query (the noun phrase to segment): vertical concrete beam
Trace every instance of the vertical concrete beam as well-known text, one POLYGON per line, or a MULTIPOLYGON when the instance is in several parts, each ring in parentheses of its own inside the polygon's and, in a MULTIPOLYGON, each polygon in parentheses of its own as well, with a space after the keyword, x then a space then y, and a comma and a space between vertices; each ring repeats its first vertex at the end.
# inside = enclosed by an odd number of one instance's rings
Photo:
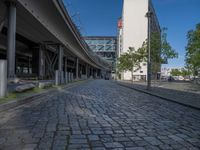
POLYGON ((55 73, 55 84, 56 86, 60 85, 60 78, 58 77, 60 77, 59 73, 60 75, 59 70, 56 70, 55 73))
POLYGON ((57 84, 63 84, 64 79, 62 78, 64 77, 63 74, 63 49, 62 45, 59 45, 58 50, 58 77, 59 83, 57 84))
POLYGON ((6 1, 6 3, 8 7, 8 24, 7 41, 7 54, 8 66, 7 64, 8 70, 8 78, 15 78, 15 57, 16 53, 15 55, 16 47, 16 3, 13 1, 6 1))
POLYGON ((58 54, 59 52, 58 57, 58 62, 59 60, 58 65, 58 69, 61 73, 63 70, 63 48, 60 44, 59 46, 59 50, 58 54))
POLYGON ((43 48, 42 50, 42 46, 40 46, 39 51, 39 78, 44 79, 45 75, 45 52, 43 48))
POLYGON ((39 78, 40 79, 44 79, 45 75, 45 52, 41 45, 38 47, 32 48, 32 73, 36 74, 39 78))
POLYGON ((64 73, 65 83, 67 84, 68 83, 68 79, 67 66, 68 66, 67 61, 67 56, 65 56, 64 61, 64 73))
POLYGON ((67 61, 67 57, 65 55, 64 62, 64 71, 67 72, 67 68, 68 66, 67 61))
POLYGON ((76 58, 76 79, 80 78, 79 77, 79 60, 80 59, 76 58))
POLYGON ((85 74, 86 72, 86 78, 88 78, 88 64, 85 65, 85 72, 86 70, 85 74))
POLYGON ((6 96, 7 92, 7 61, 5 60, 0 60, 0 98, 2 98, 6 96))

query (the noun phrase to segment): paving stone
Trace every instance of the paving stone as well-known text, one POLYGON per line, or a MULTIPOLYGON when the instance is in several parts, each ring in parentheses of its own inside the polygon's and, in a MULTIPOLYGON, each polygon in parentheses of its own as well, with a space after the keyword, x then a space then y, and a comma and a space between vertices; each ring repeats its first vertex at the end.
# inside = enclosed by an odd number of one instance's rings
POLYGON ((88 135, 89 142, 90 141, 95 141, 99 140, 99 139, 98 135, 88 135))
POLYGON ((141 147, 134 147, 130 148, 126 148, 126 150, 145 150, 145 148, 141 147))
POLYGON ((55 93, 50 93, 45 97, 19 107, 0 113, 0 149, 17 149, 15 150, 32 149, 50 149, 91 150, 89 149, 100 150, 147 150, 168 150, 166 149, 195 150, 200 149, 200 111, 174 103, 173 103, 120 86, 111 81, 99 80, 94 80, 85 84, 62 90, 55 93))
POLYGON ((123 145, 117 142, 113 142, 109 143, 104 143, 105 147, 108 148, 118 148, 123 147, 123 145))
POLYGON ((148 142, 153 145, 161 145, 162 144, 159 140, 154 137, 144 137, 144 139, 148 142))

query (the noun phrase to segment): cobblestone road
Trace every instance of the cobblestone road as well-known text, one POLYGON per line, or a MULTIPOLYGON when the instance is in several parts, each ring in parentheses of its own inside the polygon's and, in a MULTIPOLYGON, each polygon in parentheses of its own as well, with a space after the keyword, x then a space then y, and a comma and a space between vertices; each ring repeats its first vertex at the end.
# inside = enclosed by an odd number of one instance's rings
POLYGON ((95 80, 70 89, 60 90, 57 95, 50 94, 43 98, 33 102, 8 111, 0 114, 0 149, 21 150, 43 149, 46 150, 50 149, 61 150, 72 150, 77 149, 86 150, 90 149, 97 150, 109 150, 113 149, 118 150, 150 150, 165 149, 196 150, 200 149, 200 111, 150 96, 135 91, 118 85, 110 81, 100 80, 95 80))

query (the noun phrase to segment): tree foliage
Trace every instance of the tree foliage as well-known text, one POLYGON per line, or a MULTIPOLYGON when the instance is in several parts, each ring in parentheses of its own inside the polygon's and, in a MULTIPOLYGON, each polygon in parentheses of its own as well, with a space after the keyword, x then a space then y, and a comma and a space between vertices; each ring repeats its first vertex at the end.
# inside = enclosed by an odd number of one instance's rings
POLYGON ((171 71, 171 75, 174 76, 184 76, 182 77, 188 76, 192 74, 190 70, 186 68, 182 68, 180 69, 172 69, 171 71))
POLYGON ((192 69, 193 75, 197 75, 197 71, 200 67, 200 22, 198 25, 197 23, 195 30, 190 30, 187 35, 188 43, 186 47, 186 54, 185 59, 187 67, 188 66, 192 69))
POLYGON ((151 58, 153 62, 155 62, 159 63, 164 64, 168 62, 168 59, 178 58, 178 53, 175 51, 167 40, 167 32, 166 34, 167 28, 163 28, 161 31, 161 35, 157 32, 153 32, 151 35, 151 46, 152 56, 151 58))
POLYGON ((132 81, 133 79, 133 72, 138 69, 140 68, 140 63, 146 61, 147 56, 146 47, 146 43, 143 43, 142 47, 137 50, 136 51, 134 47, 129 47, 129 50, 125 53, 121 55, 118 59, 118 63, 117 67, 119 72, 126 71, 131 71, 132 75, 132 81))
POLYGON ((172 69, 171 71, 171 75, 174 76, 180 76, 181 75, 181 71, 178 69, 172 69))

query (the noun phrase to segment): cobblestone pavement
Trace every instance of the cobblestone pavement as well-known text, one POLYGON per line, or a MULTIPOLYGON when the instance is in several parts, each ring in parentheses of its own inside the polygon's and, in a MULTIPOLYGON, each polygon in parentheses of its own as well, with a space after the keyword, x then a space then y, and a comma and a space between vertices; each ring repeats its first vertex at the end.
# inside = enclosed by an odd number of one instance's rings
POLYGON ((109 150, 113 149, 118 150, 155 150, 159 149, 196 150, 200 149, 200 111, 144 94, 135 91, 118 85, 110 81, 100 80, 95 80, 70 89, 60 90, 57 95, 50 94, 43 98, 0 114, 0 149, 21 150, 43 149, 46 150, 50 149, 57 150, 73 150, 77 149, 86 150, 109 150))

